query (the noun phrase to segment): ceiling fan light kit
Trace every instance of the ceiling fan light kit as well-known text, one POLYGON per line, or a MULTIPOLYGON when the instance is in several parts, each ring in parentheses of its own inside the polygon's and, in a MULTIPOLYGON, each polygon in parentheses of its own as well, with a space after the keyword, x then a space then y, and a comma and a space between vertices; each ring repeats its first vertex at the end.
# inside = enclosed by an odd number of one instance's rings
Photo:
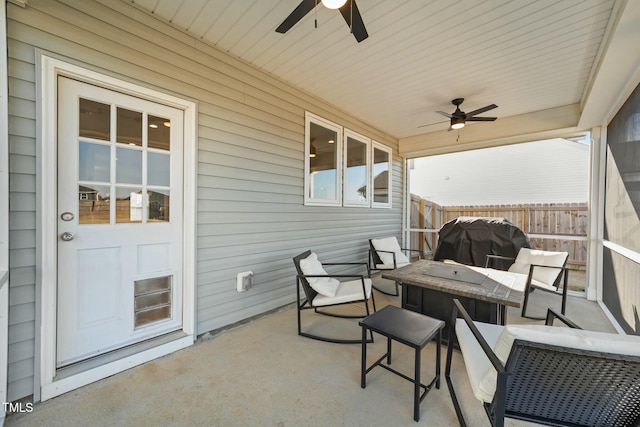
POLYGON ((465 125, 465 123, 463 119, 455 117, 454 117, 452 118, 451 119, 451 123, 450 125, 452 129, 460 129, 464 127, 465 125))
POLYGON ((321 0, 322 4, 329 9, 338 9, 343 6, 346 2, 348 0, 321 0))

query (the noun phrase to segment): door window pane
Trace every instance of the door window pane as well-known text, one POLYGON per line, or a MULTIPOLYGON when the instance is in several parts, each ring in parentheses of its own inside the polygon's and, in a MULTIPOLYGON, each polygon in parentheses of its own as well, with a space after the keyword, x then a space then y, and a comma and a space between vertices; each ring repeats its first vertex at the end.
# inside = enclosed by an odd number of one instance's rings
POLYGON ((147 168, 148 172, 147 185, 170 186, 170 156, 166 154, 153 153, 149 152, 147 155, 147 168))
POLYGON ((142 190, 129 188, 116 188, 116 223, 137 223, 142 222, 142 211, 143 201, 142 190))
POLYGON ((110 105, 80 98, 79 103, 79 136, 109 141, 110 139, 110 105))
POLYGON ((344 182, 344 205, 368 205, 368 195, 367 152, 367 143, 348 136, 346 139, 346 150, 344 182))
POLYGON ((142 146, 142 113, 118 107, 117 110, 117 121, 116 125, 117 129, 117 142, 131 145, 142 146))
POLYGON ((117 148, 116 169, 116 183, 138 184, 142 184, 142 152, 135 149, 117 148))
POLYGON ((79 171, 78 175, 80 181, 110 182, 110 147, 106 145, 95 144, 86 142, 79 142, 79 171))
POLYGON ((78 202, 79 224, 110 224, 110 189, 108 186, 78 185, 78 202))
POLYGON ((148 118, 149 127, 148 132, 148 147, 170 151, 170 131, 171 123, 169 119, 167 119, 155 116, 149 115, 148 118))
POLYGON ((170 218, 169 214, 170 200, 170 192, 167 190, 157 190, 153 191, 148 191, 148 218, 149 222, 169 222, 170 218))

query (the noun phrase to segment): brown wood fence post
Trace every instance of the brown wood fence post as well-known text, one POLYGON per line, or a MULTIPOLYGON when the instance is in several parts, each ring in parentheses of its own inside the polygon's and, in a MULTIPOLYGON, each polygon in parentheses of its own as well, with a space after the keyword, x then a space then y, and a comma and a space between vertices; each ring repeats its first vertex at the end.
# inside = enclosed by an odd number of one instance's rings
MULTIPOLYGON (((420 200, 419 211, 419 228, 424 229, 425 227, 425 201, 422 197, 420 200)), ((424 232, 420 232, 422 233, 418 233, 419 237, 419 249, 421 253, 424 253, 424 232)))
MULTIPOLYGON (((585 236, 588 222, 588 209, 586 204, 580 203, 554 204, 556 203, 471 206, 441 206, 427 200, 420 200, 420 228, 426 228, 429 219, 427 215, 431 218, 431 228, 438 230, 444 223, 461 216, 490 216, 504 217, 520 228, 526 235, 539 234, 585 236), (425 210, 431 207, 431 215, 425 210)), ((569 258, 568 263, 574 268, 584 269, 586 264, 586 242, 548 239, 533 239, 531 241, 532 246, 538 249, 549 250, 569 250, 569 258)), ((437 247, 438 234, 433 232, 428 239, 423 233, 420 249, 431 244, 431 251, 437 247)))

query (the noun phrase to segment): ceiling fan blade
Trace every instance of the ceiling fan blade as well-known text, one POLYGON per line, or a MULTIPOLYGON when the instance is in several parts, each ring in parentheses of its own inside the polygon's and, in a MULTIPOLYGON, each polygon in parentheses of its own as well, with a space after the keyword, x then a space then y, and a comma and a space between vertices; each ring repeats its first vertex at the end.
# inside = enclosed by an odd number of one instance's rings
POLYGON ((470 117, 472 118, 467 118, 466 121, 494 121, 498 118, 494 117, 470 117))
POLYGON ((366 29, 361 15, 356 4, 355 0, 347 0, 347 2, 339 9, 348 26, 352 29, 351 30, 358 43, 368 38, 368 34, 366 29), (353 17, 353 23, 351 18, 353 17))
POLYGON ((417 128, 427 127, 428 126, 444 123, 448 123, 450 121, 448 120, 444 121, 443 121, 431 123, 418 126, 417 128))
POLYGON ((497 105, 493 104, 481 108, 473 111, 472 111, 466 114, 467 116, 467 118, 480 114, 498 107, 497 105))
POLYGON ((284 34, 290 29, 298 22, 307 14, 315 8, 316 4, 316 0, 302 0, 301 2, 285 20, 276 28, 276 32, 284 34))
POLYGON ((450 114, 442 111, 437 111, 435 112, 449 118, 453 118, 453 115, 450 114))

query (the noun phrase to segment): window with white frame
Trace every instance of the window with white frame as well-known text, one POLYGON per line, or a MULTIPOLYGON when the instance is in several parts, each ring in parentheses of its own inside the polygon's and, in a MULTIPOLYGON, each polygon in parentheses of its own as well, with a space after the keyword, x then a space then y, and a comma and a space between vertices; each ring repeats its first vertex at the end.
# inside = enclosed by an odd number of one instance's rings
POLYGON ((343 174, 344 178, 343 203, 344 206, 359 206, 370 207, 370 182, 369 178, 370 150, 370 139, 369 139, 345 128, 344 133, 344 169, 343 174))
POLYGON ((305 195, 304 199, 305 205, 330 205, 339 206, 342 202, 341 196, 342 178, 341 162, 342 158, 342 127, 324 119, 307 112, 305 116, 305 195))
POLYGON ((391 162, 392 156, 391 149, 379 143, 372 141, 372 190, 372 196, 371 207, 391 207, 391 162))
POLYGON ((384 145, 314 114, 305 112, 305 161, 304 204, 314 206, 377 207, 391 207, 391 181, 390 168, 392 157, 392 150, 384 145))

